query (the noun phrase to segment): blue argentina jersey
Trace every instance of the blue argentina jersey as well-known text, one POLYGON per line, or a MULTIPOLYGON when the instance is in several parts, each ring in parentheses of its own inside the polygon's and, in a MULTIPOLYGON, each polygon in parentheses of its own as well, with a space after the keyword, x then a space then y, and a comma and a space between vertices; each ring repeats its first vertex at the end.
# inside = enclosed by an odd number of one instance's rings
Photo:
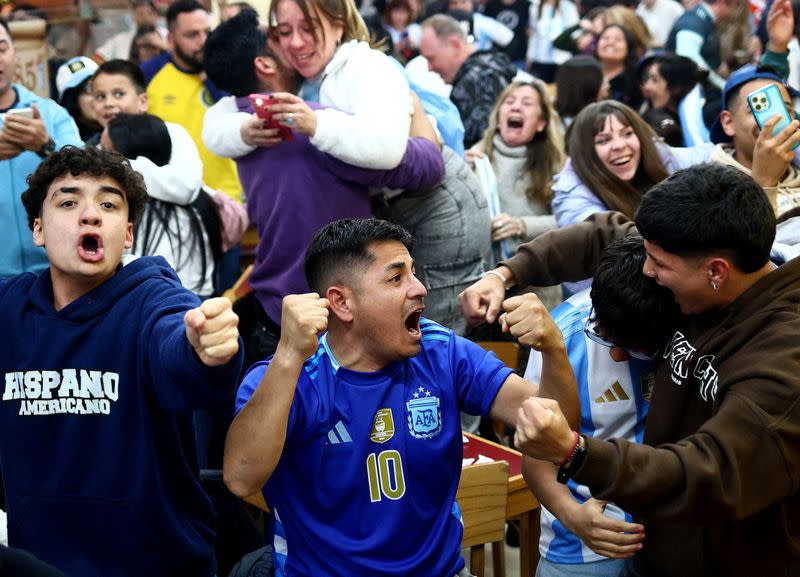
MULTIPOLYGON (((623 438, 640 444, 643 440, 644 425, 655 375, 654 362, 631 357, 628 362, 616 362, 611 359, 608 348, 589 339, 584 332, 591 310, 589 288, 576 294, 553 310, 551 314, 563 335, 568 355, 577 380, 581 409, 580 433, 599 438, 623 438)), ((555 563, 576 564, 608 559, 595 553, 583 544, 578 537, 568 531, 550 511, 542 507, 541 518, 540 555, 555 563)), ((527 381, 538 382, 541 374, 541 354, 533 350, 524 376, 527 381)), ((576 499, 582 503, 591 497, 589 489, 570 480, 568 485, 576 499)), ((630 516, 612 503, 605 508, 605 514, 613 518, 631 520, 630 516)))
MULTIPOLYGON (((493 355, 425 318, 421 320, 422 346, 419 355, 390 365, 374 373, 355 372, 339 366, 327 343, 327 334, 322 336, 316 354, 307 360, 299 378, 288 421, 286 442, 279 464, 262 491, 274 515, 274 545, 277 576, 410 576, 451 577, 463 567, 460 549, 463 528, 455 501, 463 452, 459 411, 487 415, 500 387, 511 372, 493 355)), ((246 403, 266 372, 268 361, 252 367, 240 387, 236 402, 237 411, 246 403)))

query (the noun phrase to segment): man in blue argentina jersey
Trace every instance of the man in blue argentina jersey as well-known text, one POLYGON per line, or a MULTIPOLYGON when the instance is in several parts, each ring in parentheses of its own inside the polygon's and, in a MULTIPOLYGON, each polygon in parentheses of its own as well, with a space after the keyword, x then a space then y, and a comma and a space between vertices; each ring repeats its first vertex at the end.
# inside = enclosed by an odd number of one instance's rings
MULTIPOLYGON (((561 330, 578 385, 581 409, 580 433, 599 438, 624 438, 633 442, 643 443, 644 424, 655 374, 655 364, 648 356, 666 343, 680 314, 679 308, 667 289, 656 284, 655 280, 640 274, 646 258, 643 240, 637 233, 615 241, 603 253, 590 290, 581 291, 552 311, 553 318, 561 330)), ((616 577, 623 570, 624 558, 631 557, 644 543, 644 526, 630 522, 632 517, 614 504, 593 499, 588 488, 571 480, 566 485, 556 482, 555 465, 525 457, 523 469, 526 479, 542 503, 540 547, 541 557, 535 577, 589 576, 598 577, 616 577)), ((531 355, 525 375, 526 380, 536 382, 541 374, 543 357, 535 350, 531 355)))
MULTIPOLYGON (((409 250, 413 238, 399 226, 373 219, 349 219, 332 222, 317 233, 306 255, 305 270, 309 285, 319 293, 287 296, 283 301, 281 338, 274 357, 252 367, 241 385, 236 403, 238 412, 225 443, 224 480, 233 493, 243 497, 261 489, 273 513, 275 561, 277 575, 445 577, 467 574, 459 551, 463 528, 455 499, 463 453, 459 414, 461 410, 513 423, 523 400, 538 389, 514 374, 493 355, 439 325, 421 318, 426 289, 415 277, 409 250)), ((539 394, 566 402, 577 422, 577 391, 559 331, 553 322, 538 343, 546 362, 539 394)), ((507 300, 505 324, 511 334, 524 339, 529 332, 543 332, 529 323, 538 302, 534 297, 507 300)))

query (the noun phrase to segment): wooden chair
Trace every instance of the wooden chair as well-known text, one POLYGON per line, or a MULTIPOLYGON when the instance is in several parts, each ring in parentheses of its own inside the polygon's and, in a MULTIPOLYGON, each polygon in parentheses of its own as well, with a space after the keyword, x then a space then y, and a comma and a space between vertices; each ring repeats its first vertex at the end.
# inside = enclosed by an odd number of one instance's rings
POLYGON ((485 567, 484 544, 493 543, 493 560, 495 577, 505 577, 505 567, 504 544, 508 487, 508 464, 505 460, 468 466, 463 469, 456 497, 462 514, 464 529, 461 549, 470 548, 470 572, 477 577, 484 577, 485 567))
POLYGON ((519 368, 520 362, 520 347, 519 343, 512 341, 478 341, 475 343, 487 351, 494 352, 497 357, 507 366, 515 371, 519 368))
MULTIPOLYGON (((520 347, 519 343, 512 341, 477 341, 476 343, 485 350, 492 352, 507 366, 516 372, 520 365, 520 347)), ((493 425, 497 437, 502 440, 505 436, 505 426, 503 422, 494 421, 493 425)))

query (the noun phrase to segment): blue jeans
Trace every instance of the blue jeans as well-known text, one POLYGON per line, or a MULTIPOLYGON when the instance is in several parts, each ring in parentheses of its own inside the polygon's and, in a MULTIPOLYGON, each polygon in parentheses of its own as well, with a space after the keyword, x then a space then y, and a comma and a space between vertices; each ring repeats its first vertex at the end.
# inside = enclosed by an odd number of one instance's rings
POLYGON ((543 558, 539 559, 535 577, 618 577, 620 574, 625 564, 625 560, 611 559, 602 560, 588 563, 574 564, 568 564, 554 563, 543 558))

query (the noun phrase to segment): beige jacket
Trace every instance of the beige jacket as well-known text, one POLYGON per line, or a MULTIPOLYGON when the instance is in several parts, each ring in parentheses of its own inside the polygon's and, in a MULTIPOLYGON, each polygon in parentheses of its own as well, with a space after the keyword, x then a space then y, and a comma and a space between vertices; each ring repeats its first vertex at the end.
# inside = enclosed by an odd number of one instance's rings
MULTIPOLYGON (((787 174, 777 187, 763 187, 766 193, 777 217, 791 209, 800 205, 800 170, 795 164, 790 164, 787 174)), ((728 143, 721 143, 716 146, 712 152, 710 161, 719 163, 733 167, 751 176, 751 170, 745 167, 733 158, 733 145, 728 143)))

